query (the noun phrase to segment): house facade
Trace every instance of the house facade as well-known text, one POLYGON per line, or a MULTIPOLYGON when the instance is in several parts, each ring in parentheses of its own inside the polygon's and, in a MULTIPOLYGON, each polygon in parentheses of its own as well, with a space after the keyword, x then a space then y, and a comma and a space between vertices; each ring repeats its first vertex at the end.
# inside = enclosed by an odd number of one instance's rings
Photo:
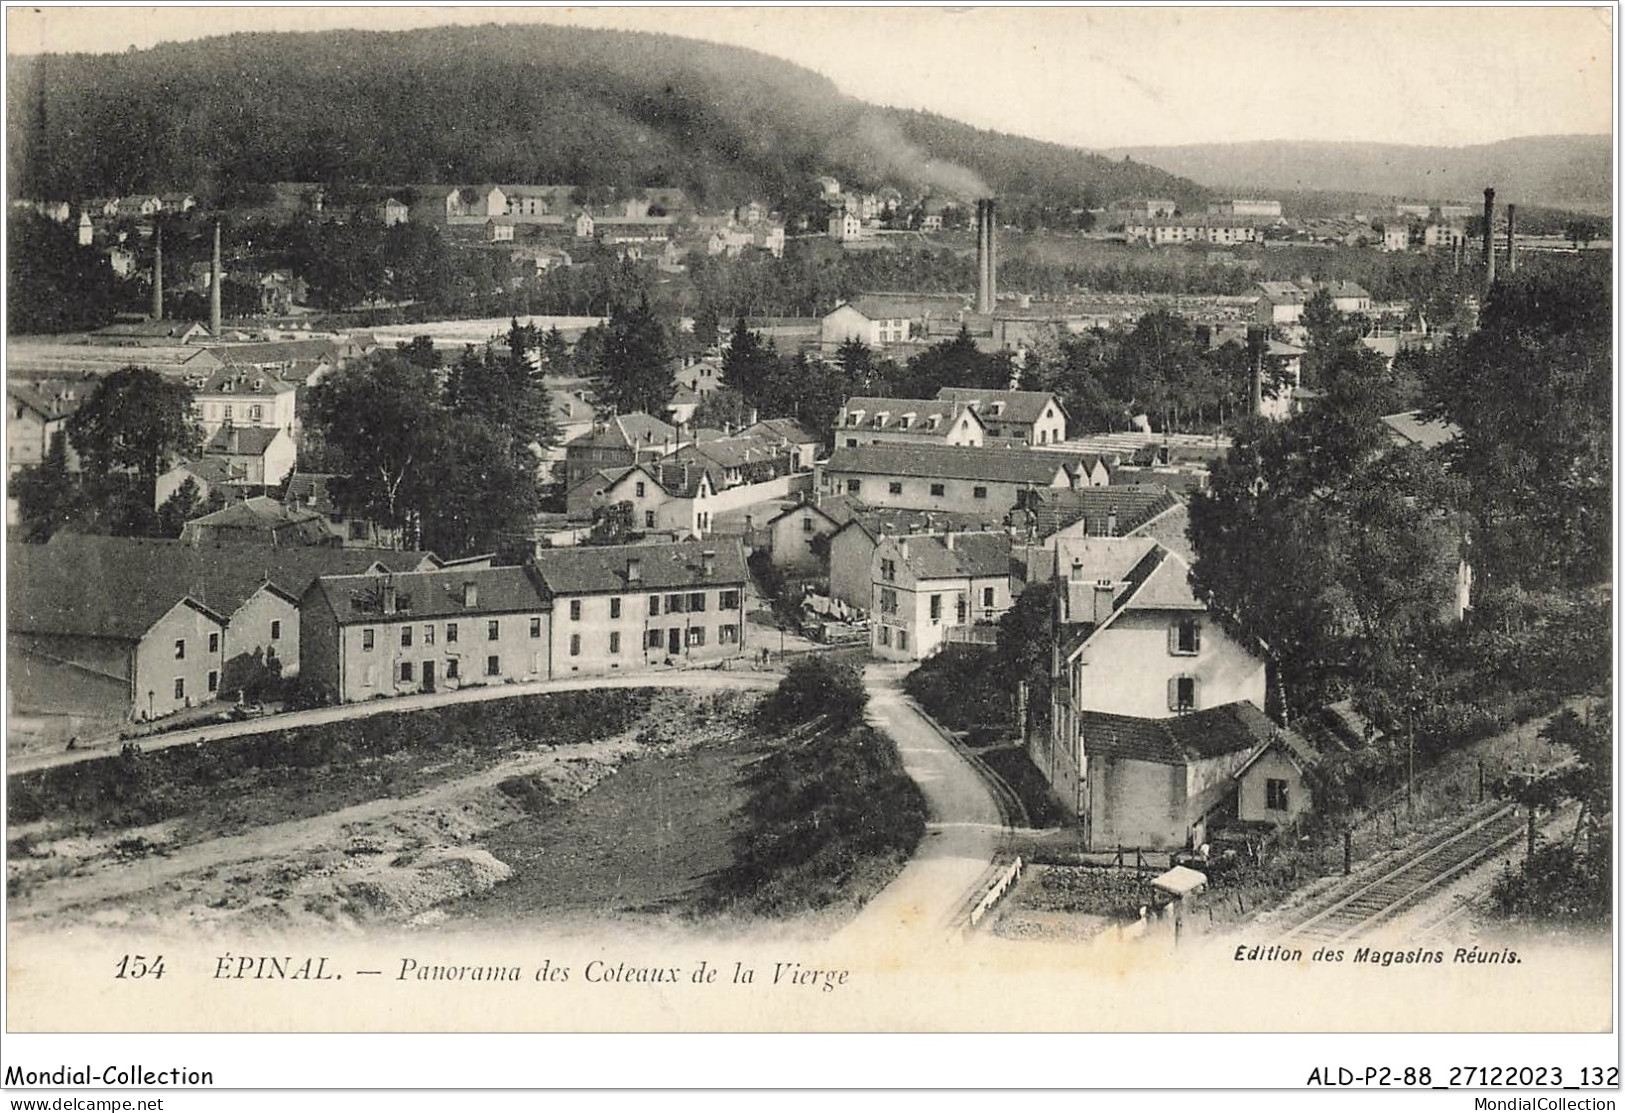
POLYGON ((990 625, 1012 605, 1010 537, 1002 533, 945 533, 940 535, 884 536, 876 544, 871 565, 871 593, 869 602, 871 651, 877 658, 896 661, 923 660, 939 650, 954 630, 990 625))
POLYGON ((942 400, 859 397, 848 399, 835 417, 833 439, 836 446, 855 447, 864 444, 923 444, 965 447, 982 447, 987 430, 973 408, 950 401, 942 400))
POLYGON ((930 447, 894 444, 890 445, 837 446, 821 470, 819 488, 825 496, 846 494, 871 506, 958 512, 1000 518, 1020 502, 1026 491, 1044 487, 1071 487, 1074 483, 1071 457, 1022 449, 930 447))
POLYGON ((744 604, 747 577, 743 553, 737 544, 686 542, 660 545, 586 546, 538 551, 534 559, 534 574, 546 587, 553 606, 552 675, 600 675, 665 665, 714 663, 743 654, 746 636, 744 604))
POLYGON ((1067 438, 1067 414, 1059 399, 1050 392, 1007 390, 1001 391, 946 387, 938 392, 938 399, 965 406, 975 412, 985 427, 987 437, 995 440, 1020 441, 1030 447, 1058 444, 1067 438))
POLYGON ((224 426, 279 429, 285 430, 291 438, 297 436, 296 386, 264 370, 228 364, 212 374, 194 391, 193 411, 205 439, 212 437, 224 426))
POLYGON ((546 678, 550 673, 550 605, 545 590, 530 568, 507 567, 319 577, 301 598, 300 646, 301 674, 333 702, 352 702, 383 696, 546 678))

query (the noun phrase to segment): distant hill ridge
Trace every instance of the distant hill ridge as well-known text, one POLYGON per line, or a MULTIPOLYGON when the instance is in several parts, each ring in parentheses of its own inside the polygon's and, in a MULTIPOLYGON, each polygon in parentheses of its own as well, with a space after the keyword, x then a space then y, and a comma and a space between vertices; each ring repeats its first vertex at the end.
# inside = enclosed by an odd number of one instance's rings
POLYGON ((660 35, 557 27, 489 26, 389 32, 332 31, 303 34, 239 34, 111 55, 47 55, 14 58, 8 72, 12 196, 70 199, 172 189, 228 193, 246 183, 267 181, 471 183, 494 181, 626 187, 679 186, 706 204, 783 198, 823 173, 864 186, 928 186, 964 201, 989 190, 1060 205, 1098 205, 1131 195, 1158 195, 1198 204, 1207 191, 1152 167, 1107 159, 1074 148, 981 130, 932 114, 876 107, 842 95, 828 78, 750 50, 660 35))
POLYGON ((1611 203, 1613 155, 1610 135, 1559 135, 1516 138, 1489 144, 1458 147, 1292 140, 1119 148, 1101 152, 1116 158, 1127 156, 1210 187, 1260 191, 1317 190, 1376 194, 1417 199, 1472 201, 1491 185, 1502 200, 1560 207, 1568 203, 1594 207, 1611 203))

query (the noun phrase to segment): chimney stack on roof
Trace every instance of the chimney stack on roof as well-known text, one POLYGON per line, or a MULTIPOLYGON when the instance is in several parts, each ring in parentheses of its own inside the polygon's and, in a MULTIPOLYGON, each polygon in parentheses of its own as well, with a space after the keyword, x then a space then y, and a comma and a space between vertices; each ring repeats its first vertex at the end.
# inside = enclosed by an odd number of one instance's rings
POLYGON ((978 314, 989 315, 993 313, 996 300, 996 259, 995 204, 991 197, 977 200, 976 217, 978 281, 975 310, 978 314))

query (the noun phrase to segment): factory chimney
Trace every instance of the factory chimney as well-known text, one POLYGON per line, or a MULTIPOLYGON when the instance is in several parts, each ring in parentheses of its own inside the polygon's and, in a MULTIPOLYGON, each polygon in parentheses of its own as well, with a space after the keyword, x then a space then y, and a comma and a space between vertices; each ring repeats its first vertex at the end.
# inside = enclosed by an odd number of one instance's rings
POLYGON ((1510 203, 1507 207, 1506 256, 1506 272, 1509 278, 1516 273, 1515 236, 1515 214, 1516 206, 1510 203))
POLYGON ((1485 188, 1484 193, 1484 214, 1483 249, 1485 272, 1485 285, 1486 293, 1495 283, 1495 256, 1493 238, 1493 227, 1495 192, 1493 188, 1485 188))
POLYGON ((222 292, 221 233, 220 224, 217 218, 213 231, 213 246, 210 276, 210 331, 212 336, 218 339, 221 333, 222 323, 222 292))
POLYGON ((154 258, 152 280, 152 304, 151 315, 154 321, 163 319, 163 270, 162 247, 162 223, 155 223, 154 258))
POLYGON ((995 202, 991 197, 977 200, 976 228, 977 232, 977 282, 976 313, 986 315, 993 314, 996 298, 996 263, 995 202))

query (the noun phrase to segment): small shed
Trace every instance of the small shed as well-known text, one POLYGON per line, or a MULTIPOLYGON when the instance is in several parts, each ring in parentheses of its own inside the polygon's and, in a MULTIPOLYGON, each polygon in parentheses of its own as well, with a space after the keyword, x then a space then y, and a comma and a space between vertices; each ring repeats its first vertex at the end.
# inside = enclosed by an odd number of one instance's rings
POLYGON ((1278 729, 1254 750, 1232 775, 1238 784, 1237 818, 1245 822, 1260 821, 1283 826, 1312 808, 1312 771, 1318 760, 1317 752, 1297 733, 1288 729, 1278 729))

